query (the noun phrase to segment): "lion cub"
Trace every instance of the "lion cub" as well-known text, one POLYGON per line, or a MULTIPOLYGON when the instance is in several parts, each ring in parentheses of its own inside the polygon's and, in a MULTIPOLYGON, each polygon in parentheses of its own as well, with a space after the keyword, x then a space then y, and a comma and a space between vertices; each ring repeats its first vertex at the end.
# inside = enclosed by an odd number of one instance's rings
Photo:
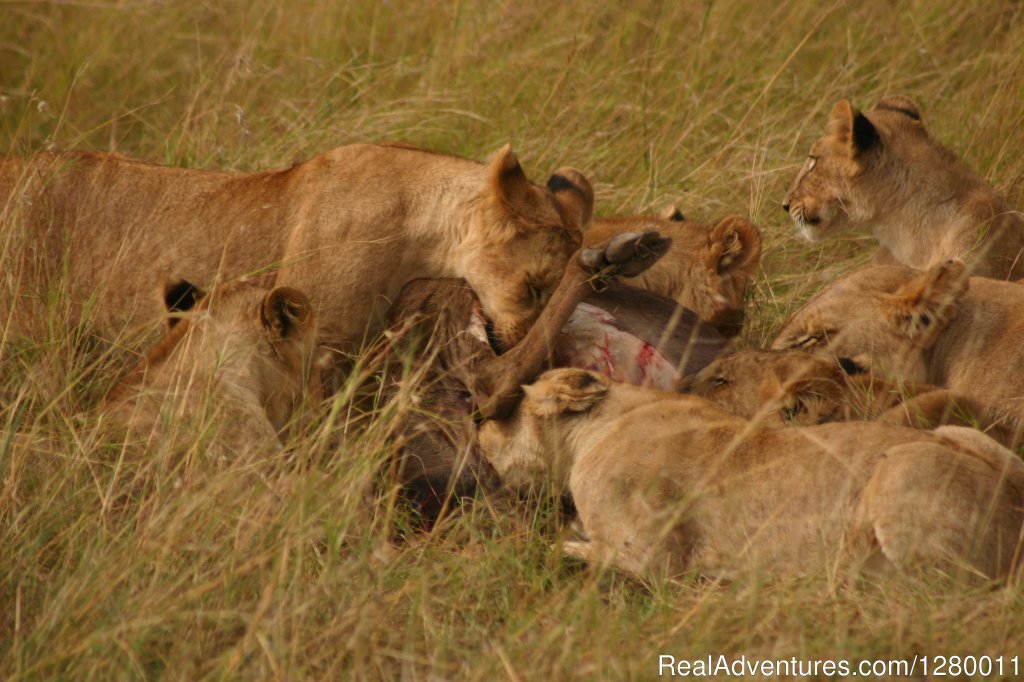
POLYGON ((152 445, 155 439, 182 438, 191 443, 212 433, 207 445, 220 455, 231 456, 274 452, 280 449, 279 437, 315 377, 311 367, 315 347, 314 318, 311 305, 303 293, 283 286, 269 291, 245 280, 218 286, 205 295, 185 281, 166 288, 165 299, 169 315, 167 333, 124 378, 111 389, 100 408, 109 425, 128 433, 131 438, 152 445))
POLYGON ((923 270, 951 258, 966 259, 974 275, 1015 280, 1024 277, 1024 220, 987 183, 926 132, 918 106, 904 96, 883 97, 873 108, 862 114, 847 100, 838 101, 831 113, 828 133, 813 145, 782 206, 795 222, 801 237, 814 242, 848 229, 869 228, 880 243, 877 263, 898 263, 923 270))
POLYGON ((726 576, 746 568, 771 575, 797 574, 833 566, 838 558, 843 566, 883 569, 933 564, 959 566, 988 577, 1005 576, 1014 570, 1024 518, 1024 462, 977 431, 947 426, 934 433, 875 423, 847 423, 787 429, 767 429, 730 414, 703 398, 613 383, 600 374, 578 369, 551 370, 525 388, 526 396, 513 418, 484 423, 479 438, 484 453, 506 484, 516 489, 549 483, 572 494, 582 525, 584 539, 565 544, 569 553, 634 574, 677 575, 690 571, 726 576))
POLYGON ((646 215, 624 215, 594 218, 593 225, 584 234, 584 245, 596 246, 619 234, 655 230, 672 240, 672 245, 664 257, 652 267, 635 277, 623 278, 623 282, 677 302, 692 311, 718 331, 728 336, 734 336, 741 331, 744 318, 744 295, 759 266, 761 251, 761 233, 752 222, 737 216, 729 216, 712 225, 689 222, 676 207, 672 206, 660 216, 646 215))

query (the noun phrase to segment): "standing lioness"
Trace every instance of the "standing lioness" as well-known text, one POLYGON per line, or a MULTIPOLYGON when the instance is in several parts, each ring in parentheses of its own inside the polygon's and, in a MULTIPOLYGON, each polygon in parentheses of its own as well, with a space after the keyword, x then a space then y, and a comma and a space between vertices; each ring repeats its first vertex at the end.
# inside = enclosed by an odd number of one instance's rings
POLYGON ((405 146, 360 144, 338 148, 287 169, 248 174, 211 172, 152 165, 113 154, 78 152, 41 154, 0 163, 0 211, 6 284, 22 321, 35 303, 45 302, 64 273, 62 300, 70 301, 72 320, 91 305, 91 318, 107 333, 160 318, 159 283, 166 278, 183 278, 202 284, 270 268, 269 281, 305 290, 320 320, 319 341, 338 351, 355 351, 366 333, 379 329, 391 301, 405 282, 418 277, 461 277, 475 290, 499 337, 511 344, 518 340, 536 317, 581 240, 581 228, 590 220, 593 198, 588 181, 572 168, 559 171, 542 187, 529 182, 510 147, 502 148, 488 164, 405 146))

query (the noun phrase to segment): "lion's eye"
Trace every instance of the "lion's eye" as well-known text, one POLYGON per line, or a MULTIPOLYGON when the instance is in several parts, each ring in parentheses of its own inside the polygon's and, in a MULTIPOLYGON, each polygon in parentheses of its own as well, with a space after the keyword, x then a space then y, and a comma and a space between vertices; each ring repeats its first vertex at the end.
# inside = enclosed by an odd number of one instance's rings
POLYGON ((710 380, 710 384, 712 388, 718 388, 727 385, 731 383, 728 379, 722 376, 716 376, 710 380))
POLYGON ((801 400, 796 400, 794 404, 784 409, 785 417, 787 421, 795 421, 798 416, 806 410, 806 407, 801 400))
POLYGON ((817 329, 812 332, 808 332, 806 336, 804 336, 797 340, 796 347, 803 348, 808 348, 819 344, 823 346, 828 345, 828 338, 836 336, 836 330, 832 329, 817 329))
POLYGON ((808 348, 817 345, 827 338, 827 333, 823 331, 816 331, 801 338, 796 342, 795 347, 804 348, 808 348))
POLYGON ((544 294, 544 290, 533 280, 527 280, 527 287, 532 301, 536 304, 542 302, 544 294))

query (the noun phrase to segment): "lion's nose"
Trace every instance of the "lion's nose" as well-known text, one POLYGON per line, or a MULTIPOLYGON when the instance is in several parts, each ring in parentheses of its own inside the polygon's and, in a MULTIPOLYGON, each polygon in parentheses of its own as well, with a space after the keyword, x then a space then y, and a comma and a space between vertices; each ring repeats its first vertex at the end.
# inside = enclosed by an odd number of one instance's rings
POLYGON ((787 201, 782 204, 782 207, 787 214, 789 214, 790 207, 790 203, 787 201))

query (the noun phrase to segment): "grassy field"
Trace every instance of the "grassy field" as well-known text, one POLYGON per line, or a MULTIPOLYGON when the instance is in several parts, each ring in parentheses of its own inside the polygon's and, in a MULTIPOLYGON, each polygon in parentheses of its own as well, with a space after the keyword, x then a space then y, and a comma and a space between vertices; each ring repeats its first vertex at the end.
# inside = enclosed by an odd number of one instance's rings
MULTIPOLYGON (((0 154, 25 154, 51 146, 108 150, 182 166, 250 170, 281 166, 348 142, 400 139, 481 159, 511 140, 528 173, 538 180, 566 163, 584 170, 595 184, 599 213, 637 212, 676 202, 693 219, 749 214, 766 236, 764 265, 751 294, 743 343, 756 347, 769 341, 787 314, 824 283, 866 261, 874 244, 862 234, 816 246, 798 242, 780 201, 835 100, 846 96, 865 108, 882 94, 907 94, 920 104, 928 127, 1019 207, 1024 207, 1024 8, 1017 0, 901 2, 631 2, 380 2, 369 0, 198 3, 141 1, 0 2, 0 154)), ((395 543, 406 521, 389 496, 372 493, 390 412, 349 424, 352 413, 338 400, 316 430, 299 437, 289 458, 250 465, 244 471, 191 456, 189 474, 167 464, 173 453, 155 452, 133 472, 117 471, 117 445, 105 441, 90 413, 126 360, 102 349, 85 353, 56 308, 45 339, 0 347, 0 677, 11 679, 281 678, 540 679, 651 678, 658 673, 658 656, 826 659, 897 658, 927 655, 1024 655, 1024 600, 1019 586, 993 588, 938 581, 845 586, 827 572, 781 583, 753 574, 726 584, 702 581, 643 586, 590 572, 552 549, 561 531, 555 506, 546 502, 500 510, 483 502, 429 533, 395 543), (144 475, 150 486, 128 506, 116 503, 120 481, 144 475), (335 431, 348 427, 352 434, 341 452, 330 447, 335 431)))

